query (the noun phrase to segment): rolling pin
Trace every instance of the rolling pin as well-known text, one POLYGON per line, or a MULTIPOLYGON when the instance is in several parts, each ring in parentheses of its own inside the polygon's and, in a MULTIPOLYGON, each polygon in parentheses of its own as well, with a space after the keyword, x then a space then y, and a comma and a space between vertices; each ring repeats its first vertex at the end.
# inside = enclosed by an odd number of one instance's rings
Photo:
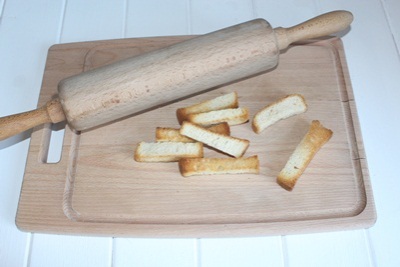
POLYGON ((0 140, 45 123, 56 123, 67 120, 71 128, 80 131, 104 124, 126 116, 139 113, 166 104, 220 85, 258 74, 274 68, 278 63, 280 50, 286 49, 292 42, 325 36, 346 29, 354 19, 349 11, 333 11, 316 17, 300 24, 289 28, 280 27, 273 29, 267 21, 262 19, 256 19, 193 38, 183 42, 88 71, 62 80, 58 86, 58 98, 50 101, 44 106, 35 110, 0 118, 0 140))

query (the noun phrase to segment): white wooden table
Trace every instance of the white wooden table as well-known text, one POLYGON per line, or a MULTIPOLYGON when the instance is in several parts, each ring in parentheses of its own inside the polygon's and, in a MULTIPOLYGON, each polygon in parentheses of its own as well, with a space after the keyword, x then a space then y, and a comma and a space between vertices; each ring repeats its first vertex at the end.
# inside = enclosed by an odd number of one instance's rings
POLYGON ((397 122, 400 111, 400 55, 400 0, 338 0, 334 1, 314 0, 217 0, 136 0, 85 0, 0 0, 0 117, 36 108, 48 47, 54 44, 81 41, 150 36, 200 34, 261 16, 275 26, 290 26, 321 13, 337 9, 345 9, 353 12, 355 19, 350 32, 343 37, 345 50, 360 120, 373 188, 378 219, 373 228, 349 231, 300 235, 244 238, 210 239, 155 239, 67 236, 19 232, 15 225, 15 218, 29 143, 29 134, 22 134, 0 142, 0 266, 214 266, 400 266, 400 202, 397 198, 400 194, 398 171, 400 144, 400 127, 397 122))

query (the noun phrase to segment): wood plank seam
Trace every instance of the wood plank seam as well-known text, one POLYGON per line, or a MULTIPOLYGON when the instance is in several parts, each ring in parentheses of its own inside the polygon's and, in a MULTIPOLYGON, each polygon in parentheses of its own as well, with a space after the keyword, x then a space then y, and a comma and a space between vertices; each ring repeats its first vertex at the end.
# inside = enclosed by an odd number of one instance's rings
POLYGON ((127 20, 128 15, 129 5, 129 0, 124 0, 124 9, 123 11, 124 17, 122 25, 122 38, 126 38, 127 36, 127 24, 128 18, 127 20))
POLYGON ((194 267, 200 267, 202 266, 201 261, 201 254, 202 256, 201 249, 201 239, 199 238, 195 238, 194 241, 194 267))
POLYGON ((4 0, 1 5, 0 10, 0 24, 1 26, 1 22, 3 17, 6 1, 7 0, 4 0))
POLYGON ((281 243, 282 259, 282 266, 285 267, 289 266, 289 250, 287 246, 287 243, 286 236, 281 236, 280 239, 281 243))
POLYGON ((187 0, 186 3, 186 33, 190 35, 192 34, 192 0, 187 0))
POLYGON ((28 267, 30 266, 32 251, 34 235, 33 233, 28 233, 26 242, 25 251, 23 266, 24 267, 28 267))
POLYGON ((387 25, 390 30, 391 36, 397 52, 397 57, 400 61, 400 55, 399 44, 398 44, 396 39, 394 35, 393 26, 391 22, 390 16, 389 15, 388 8, 385 1, 384 0, 380 0, 380 3, 382 7, 382 9, 384 13, 387 25))
POLYGON ((59 22, 57 35, 57 39, 56 43, 58 44, 61 43, 61 39, 64 25, 64 21, 66 13, 66 8, 68 0, 62 0, 62 6, 60 14, 60 18, 59 22))
POLYGON ((371 239, 370 233, 370 229, 364 229, 363 233, 364 233, 366 243, 367 251, 369 258, 370 265, 371 267, 375 267, 378 266, 377 261, 377 260, 373 243, 371 239))
POLYGON ((109 265, 107 266, 113 267, 115 264, 114 259, 115 261, 115 248, 114 250, 115 246, 115 237, 112 237, 110 240, 109 258, 109 265))

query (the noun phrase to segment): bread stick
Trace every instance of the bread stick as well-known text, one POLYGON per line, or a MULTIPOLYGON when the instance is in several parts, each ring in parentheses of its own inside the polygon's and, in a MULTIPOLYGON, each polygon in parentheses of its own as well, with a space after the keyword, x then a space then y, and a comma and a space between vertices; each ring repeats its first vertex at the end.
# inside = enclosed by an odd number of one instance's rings
POLYGON ((235 157, 239 157, 243 156, 249 145, 249 141, 245 139, 241 139, 230 136, 226 136, 221 134, 215 133, 204 128, 189 122, 184 121, 180 130, 180 134, 186 136, 195 140, 203 143, 216 149, 235 157))
MULTIPOLYGON (((173 128, 157 127, 156 130, 156 141, 159 142, 196 142, 196 141, 180 134, 178 129, 173 128)), ((211 131, 225 135, 230 135, 230 128, 228 124, 229 123, 223 122, 225 123, 221 123, 208 127, 207 129, 211 131)))
POLYGON ((292 154, 284 167, 279 174, 277 178, 277 183, 290 192, 293 189, 297 181, 302 174, 305 170, 313 158, 318 151, 331 137, 333 133, 330 129, 325 128, 318 120, 313 120, 308 131, 296 148, 292 154))
POLYGON ((203 157, 203 144, 198 142, 194 143, 172 142, 158 142, 154 143, 140 142, 135 151, 134 159, 139 162, 175 162, 182 158, 189 157, 203 157))
POLYGON ((196 124, 204 126, 211 125, 223 122, 227 122, 230 126, 234 125, 243 124, 249 120, 249 113, 247 108, 234 108, 229 109, 225 109, 200 113, 191 114, 187 115, 187 121, 192 122, 196 124))
POLYGON ((236 92, 232 92, 200 103, 187 107, 179 108, 176 112, 179 123, 182 124, 184 120, 187 120, 187 115, 195 113, 200 113, 230 108, 238 108, 238 96, 236 92))
POLYGON ((265 107, 256 113, 253 119, 252 123, 252 127, 255 133, 260 133, 268 127, 280 120, 288 118, 295 115, 303 113, 307 110, 307 105, 303 96, 299 94, 291 94, 265 107))
POLYGON ((259 174, 259 161, 257 156, 251 156, 253 157, 243 158, 244 157, 238 158, 184 158, 179 160, 179 169, 181 174, 186 177, 188 176, 201 175, 226 174, 243 174, 247 173, 252 174, 259 174))

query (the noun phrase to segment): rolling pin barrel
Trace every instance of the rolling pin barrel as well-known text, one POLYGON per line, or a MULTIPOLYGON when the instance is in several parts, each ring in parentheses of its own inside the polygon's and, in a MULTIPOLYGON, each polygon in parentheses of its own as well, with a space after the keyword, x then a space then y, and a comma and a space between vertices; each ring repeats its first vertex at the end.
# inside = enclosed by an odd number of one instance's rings
POLYGON ((59 96, 69 123, 77 130, 82 130, 151 108, 191 95, 216 86, 262 72, 272 68, 277 65, 279 52, 274 32, 269 23, 262 19, 257 19, 208 34, 152 52, 141 55, 109 65, 63 80, 59 85, 59 96))

